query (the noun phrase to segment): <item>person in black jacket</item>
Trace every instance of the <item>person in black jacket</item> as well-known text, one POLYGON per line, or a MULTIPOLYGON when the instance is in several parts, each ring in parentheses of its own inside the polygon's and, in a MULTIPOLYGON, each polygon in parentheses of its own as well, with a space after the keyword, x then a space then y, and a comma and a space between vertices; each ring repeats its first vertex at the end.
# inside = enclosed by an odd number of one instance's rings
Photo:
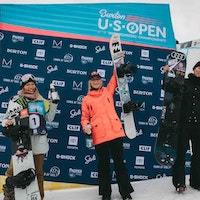
POLYGON ((200 61, 194 65, 193 69, 193 73, 190 73, 184 83, 183 97, 181 102, 180 125, 177 147, 177 158, 173 167, 172 172, 172 176, 173 176, 172 180, 177 192, 184 192, 186 187, 185 180, 185 156, 189 146, 189 140, 191 140, 192 148, 191 164, 190 175, 190 186, 200 191, 200 61))

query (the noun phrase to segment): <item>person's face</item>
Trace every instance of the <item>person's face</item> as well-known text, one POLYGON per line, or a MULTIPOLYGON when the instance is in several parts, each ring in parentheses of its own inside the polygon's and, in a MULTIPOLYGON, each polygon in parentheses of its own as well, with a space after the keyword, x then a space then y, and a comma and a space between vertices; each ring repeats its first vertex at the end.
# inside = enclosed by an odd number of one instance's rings
POLYGON ((99 77, 95 77, 90 80, 91 86, 92 87, 96 89, 98 89, 102 87, 102 81, 99 77))
POLYGON ((36 88, 36 86, 34 82, 29 82, 25 84, 23 88, 24 91, 31 92, 35 92, 36 88))
POLYGON ((194 74, 196 77, 200 77, 200 66, 196 67, 194 70, 194 74))

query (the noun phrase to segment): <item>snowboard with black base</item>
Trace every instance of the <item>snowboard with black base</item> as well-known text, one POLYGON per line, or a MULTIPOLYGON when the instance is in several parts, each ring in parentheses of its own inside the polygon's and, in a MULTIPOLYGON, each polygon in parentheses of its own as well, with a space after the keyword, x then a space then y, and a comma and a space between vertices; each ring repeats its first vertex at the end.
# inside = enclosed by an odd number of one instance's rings
POLYGON ((162 165, 168 166, 172 166, 176 159, 176 155, 177 135, 179 127, 180 111, 185 77, 186 65, 186 56, 183 52, 173 51, 167 57, 167 62, 164 68, 166 70, 163 83, 164 95, 163 105, 162 107, 161 118, 159 126, 158 135, 155 146, 155 156, 158 163, 162 165))
MULTIPOLYGON (((2 131, 4 135, 11 139, 12 156, 13 170, 13 176, 8 176, 6 179, 6 183, 3 187, 5 198, 19 200, 41 200, 37 179, 36 174, 33 155, 31 145, 29 127, 29 118, 28 109, 27 108, 20 110, 20 114, 14 118, 12 117, 14 124, 7 127, 4 127, 2 131)), ((13 114, 17 109, 18 108, 13 108, 13 114)))
POLYGON ((114 66, 117 72, 117 79, 120 98, 120 100, 122 103, 123 118, 124 122, 124 127, 126 135, 129 139, 132 139, 136 137, 136 130, 133 112, 139 109, 140 105, 139 102, 135 102, 131 101, 130 93, 129 89, 128 80, 128 74, 129 76, 132 74, 136 73, 137 68, 132 66, 131 62, 125 63, 124 62, 124 55, 122 49, 120 38, 119 34, 113 34, 110 41, 109 48, 110 48, 110 52, 114 66))

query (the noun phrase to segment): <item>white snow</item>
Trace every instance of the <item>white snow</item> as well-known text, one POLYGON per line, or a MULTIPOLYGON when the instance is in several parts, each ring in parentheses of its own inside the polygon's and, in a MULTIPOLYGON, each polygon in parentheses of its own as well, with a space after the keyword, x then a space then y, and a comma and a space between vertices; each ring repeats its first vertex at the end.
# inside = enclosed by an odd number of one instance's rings
MULTIPOLYGON (((156 179, 142 181, 132 182, 135 191, 132 194, 132 196, 133 200, 188 200, 195 200, 200 199, 200 191, 195 190, 190 187, 189 184, 188 175, 187 178, 186 184, 187 188, 184 194, 179 194, 175 192, 175 189, 172 184, 172 180, 171 177, 167 177, 156 179)), ((43 200, 101 200, 101 198, 98 194, 98 187, 96 186, 90 186, 92 187, 80 188, 71 189, 59 190, 45 191, 45 199, 43 200)), ((116 184, 112 184, 112 199, 115 200, 121 200, 120 195, 118 191, 118 188, 116 184)), ((3 196, 4 195, 0 194, 0 200, 3 200, 3 196)))

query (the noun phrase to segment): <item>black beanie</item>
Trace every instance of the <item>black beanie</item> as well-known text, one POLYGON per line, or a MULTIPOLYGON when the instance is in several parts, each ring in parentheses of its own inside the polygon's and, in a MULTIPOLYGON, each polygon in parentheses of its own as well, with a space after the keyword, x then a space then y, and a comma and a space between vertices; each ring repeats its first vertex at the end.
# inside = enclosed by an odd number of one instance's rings
POLYGON ((193 70, 197 67, 199 66, 200 68, 200 61, 199 61, 194 65, 193 70))

